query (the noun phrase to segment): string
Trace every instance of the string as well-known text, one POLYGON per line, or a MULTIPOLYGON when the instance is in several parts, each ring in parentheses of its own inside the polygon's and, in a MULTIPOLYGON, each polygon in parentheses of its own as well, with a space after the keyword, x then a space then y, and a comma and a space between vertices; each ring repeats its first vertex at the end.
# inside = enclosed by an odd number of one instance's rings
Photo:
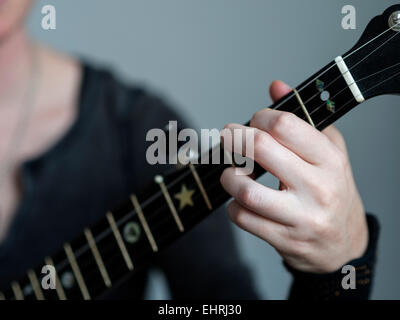
MULTIPOLYGON (((385 34, 389 31, 394 27, 400 24, 400 22, 393 26, 389 28, 383 32, 348 54, 343 58, 344 60, 360 50, 380 37, 385 34)), ((354 68, 371 55, 399 34, 397 31, 394 36, 392 36, 381 45, 376 48, 359 62, 350 69, 350 70, 354 68)), ((168 189, 174 186, 181 180, 191 173, 188 169, 183 176, 182 175, 178 178, 167 185, 168 189)), ((142 206, 145 207, 154 200, 152 198, 158 198, 163 193, 159 190, 156 194, 142 202, 142 206)), ((131 213, 125 216, 121 219, 116 221, 117 225, 119 226, 128 220, 132 216, 133 216, 136 210, 133 210, 131 213)), ((336 63, 321 73, 308 83, 298 90, 300 92, 311 83, 336 65, 336 63)), ((283 101, 274 108, 279 108, 283 103, 283 101)), ((306 103, 313 99, 312 98, 304 102, 306 103)), ((293 112, 295 112, 300 108, 296 108, 293 112)), ((332 81, 328 86, 332 84, 332 81)), ((97 237, 95 239, 97 242, 97 237)), ((112 230, 108 230, 109 232, 112 230)), ((341 76, 337 77, 340 78, 341 76)), ((289 100, 290 98, 286 99, 289 100)))
MULTIPOLYGON (((395 77, 400 75, 400 71, 398 72, 397 72, 388 78, 382 81, 366 90, 363 92, 368 92, 373 89, 394 78, 395 77)), ((344 108, 356 98, 353 98, 348 101, 342 106, 338 109, 338 111, 343 109, 344 108)), ((331 115, 327 117, 329 118, 323 119, 317 126, 317 127, 321 125, 324 121, 328 120, 331 116, 331 115)))
MULTIPOLYGON (((393 65, 375 73, 360 79, 357 82, 359 83, 368 79, 376 75, 400 65, 400 62, 393 65)), ((310 116, 311 115, 325 106, 325 103, 323 103, 315 109, 310 112, 310 116)), ((348 88, 348 86, 345 87, 332 97, 333 100, 336 97, 348 88)), ((378 84, 369 89, 364 91, 364 94, 377 86, 381 85, 383 83, 378 83, 378 84)), ((347 106, 354 98, 350 100, 350 102, 345 102, 347 103, 336 111, 338 111, 344 107, 345 106, 347 106)), ((389 78, 384 81, 384 82, 392 78, 392 77, 389 78)), ((356 82, 351 83, 349 86, 356 83, 356 82)), ((329 117, 324 120, 324 121, 328 119, 329 117)), ((393 75, 396 76, 397 74, 393 75)))
MULTIPOLYGON (((163 193, 159 190, 140 204, 145 208, 149 204, 153 202, 157 198, 161 198, 163 193)), ((118 228, 136 214, 136 210, 132 208, 132 211, 116 221, 118 228)), ((169 189, 173 187, 183 179, 192 173, 188 170, 187 170, 176 179, 167 184, 167 188, 169 189)), ((388 67, 383 69, 379 71, 365 77, 359 80, 360 82, 373 76, 381 73, 400 65, 400 62, 388 67)), ((76 250, 75 255, 78 258, 90 249, 89 245, 85 243, 85 245, 76 250)), ((111 229, 106 229, 98 235, 95 238, 96 243, 100 241, 110 234, 111 234, 111 229)), ((61 269, 65 267, 68 263, 67 259, 65 259, 56 265, 56 269, 61 269)), ((160 209, 156 211, 151 213, 151 216, 155 216, 161 211, 167 208, 166 203, 164 206, 160 207, 160 209)), ((375 87, 389 80, 399 74, 400 72, 394 75, 371 88, 365 91, 366 92, 371 90, 375 87)), ((218 168, 210 171, 203 177, 206 178, 221 168, 219 166, 218 168)), ((349 100, 346 104, 342 106, 339 110, 343 108, 349 104, 354 98, 349 100)), ((311 114, 315 112, 319 109, 325 105, 323 104, 311 112, 311 114)), ((342 92, 348 87, 346 87, 333 97, 337 96, 342 92)), ((325 119, 316 126, 318 126, 324 121, 328 120, 325 119)), ((298 110, 298 108, 294 110, 298 110)))
MULTIPOLYGON (((170 229, 170 232, 165 232, 161 233, 161 237, 158 238, 158 243, 162 244, 166 238, 178 231, 170 229)), ((191 223, 195 220, 202 214, 204 210, 202 211, 198 211, 186 218, 185 223, 191 223)), ((163 200, 163 205, 149 215, 147 215, 148 220, 152 216, 154 217, 161 212, 168 210, 167 206, 164 204, 163 200)), ((64 259, 64 260, 57 264, 55 267, 58 272, 69 265, 68 259, 64 259)), ((78 259, 80 255, 85 253, 86 250, 81 249, 89 249, 88 245, 86 244, 76 251, 75 255, 78 259)), ((213 168, 213 170, 210 170, 203 176, 205 180, 208 178, 217 171, 213 168)), ((197 192, 194 197, 195 202, 197 199, 199 202, 203 199, 201 193, 197 192)), ((169 228, 163 228, 162 222, 158 227, 154 227, 152 231, 156 232, 160 229, 164 230, 169 228)), ((135 255, 135 259, 139 259, 149 253, 146 253, 141 255, 137 254, 135 255)), ((208 188, 213 187, 220 181, 216 180, 214 183, 208 184, 208 188)), ((127 216, 132 217, 136 211, 133 210, 123 218, 127 216)), ((115 260, 115 256, 107 260, 107 263, 109 263, 114 260, 115 260)), ((110 234, 109 229, 107 229, 101 233, 104 234, 110 234)), ((91 281, 89 280, 95 278, 92 276, 87 276, 85 279, 91 281)), ((212 150, 213 153, 220 150, 214 147, 212 150)), ((176 183, 176 181, 181 179, 177 179, 173 181, 171 183, 176 183)), ((168 215, 164 215, 161 217, 168 217, 168 215)), ((217 169, 221 170, 221 165, 217 169)), ((167 187, 171 187, 169 183, 167 187)), ((187 172, 189 175, 190 171, 187 172)), ((159 195, 162 196, 162 194, 159 195)))
MULTIPOLYGON (((400 65, 400 61, 399 63, 394 64, 391 66, 383 69, 359 80, 359 82, 363 81, 371 77, 386 71, 400 65)), ((133 216, 135 212, 134 211, 125 216, 120 220, 118 220, 122 223, 126 222, 128 220, 133 216)), ((171 182, 168 186, 168 188, 169 188, 179 182, 183 177, 181 176, 180 178, 176 180, 171 182)), ((400 74, 400 72, 399 72, 380 83, 375 86, 374 87, 378 86, 384 82, 389 80, 394 77, 398 74, 400 74)), ((210 175, 214 173, 216 171, 220 169, 221 168, 217 168, 217 169, 210 172, 203 178, 207 178, 210 175)), ((336 96, 338 95, 346 89, 348 88, 346 87, 340 91, 336 96)), ((342 108, 352 101, 353 99, 352 99, 346 103, 342 108)), ((185 176, 189 174, 191 172, 187 171, 184 176, 185 176)), ((316 108, 313 112, 317 111, 320 107, 316 108)), ((373 87, 369 89, 364 92, 370 91, 373 87)), ((160 211, 159 209, 157 213, 160 211)))
MULTIPOLYGON (((163 193, 159 190, 154 194, 149 197, 141 203, 142 207, 145 208, 149 204, 153 202, 157 198, 161 198, 163 193)), ((132 207, 132 211, 116 221, 118 227, 119 227, 126 222, 136 214, 136 210, 132 207)), ((190 170, 186 170, 185 172, 176 179, 167 184, 167 188, 170 189, 191 173, 190 170)), ((399 65, 400 65, 400 62, 388 67, 383 69, 379 71, 367 76, 359 80, 359 82, 363 81, 371 77, 391 69, 399 65)), ((102 240, 107 236, 111 234, 111 229, 106 229, 99 234, 95 238, 96 243, 102 240)), ((76 250, 75 255, 78 258, 89 250, 90 248, 88 244, 86 244, 76 250)), ((148 214, 148 219, 150 219, 166 209, 168 209, 166 204, 163 204, 163 206, 159 206, 158 210, 152 212, 148 214)), ((55 266, 58 270, 62 269, 68 265, 69 263, 67 259, 65 259, 59 263, 55 266)), ((216 171, 221 169, 221 166, 216 169, 211 170, 202 178, 207 179, 210 175, 215 174, 216 171)), ((399 72, 379 83, 375 86, 365 91, 366 92, 379 85, 389 80, 399 74, 399 72)), ((339 110, 343 108, 355 99, 351 98, 347 103, 342 106, 339 110)), ((345 87, 345 88, 338 92, 333 98, 337 96, 349 87, 345 87)), ((309 114, 312 114, 321 108, 324 104, 321 105, 309 114)), ((317 127, 321 125, 325 121, 330 118, 328 118, 319 123, 318 123, 317 127)), ((167 234, 164 234, 164 239, 170 235, 173 231, 167 234)), ((219 149, 214 148, 212 151, 213 153, 216 149, 219 153, 219 149)), ((210 184, 208 184, 208 188, 211 188, 210 184)), ((200 193, 196 197, 200 198, 200 193)), ((304 118, 301 119, 305 120, 304 118)))
MULTIPOLYGON (((370 53, 361 60, 356 63, 355 65, 351 66, 347 72, 350 72, 374 53, 393 39, 397 36, 400 32, 396 32, 395 35, 392 36, 388 39, 382 44, 376 48, 370 53)), ((343 77, 343 75, 340 75, 337 77, 327 85, 326 85, 325 89, 326 89, 336 82, 339 79, 343 77)), ((305 86, 304 85, 302 89, 298 89, 300 93, 301 91, 315 80, 324 74, 325 73, 322 73, 315 78, 311 81, 305 86)), ((303 103, 306 104, 316 97, 320 93, 317 93, 303 103)), ((363 47, 368 44, 372 42, 370 41, 363 46, 353 52, 354 53, 356 52, 363 47)), ((350 54, 343 58, 343 60, 344 60, 352 55, 350 54)), ((301 107, 296 108, 293 112, 297 112, 301 107)), ((295 95, 292 93, 290 98, 289 99, 293 97, 295 95)), ((330 67, 326 72, 331 69, 330 67)), ((336 62, 335 64, 332 66, 336 66, 336 62)), ((387 29, 385 33, 388 31, 387 29)))
MULTIPOLYGON (((158 239, 160 244, 167 238, 172 234, 176 232, 178 230, 171 230, 170 232, 166 233, 162 233, 162 237, 158 239)), ((195 215, 191 215, 190 219, 186 219, 186 222, 190 223, 191 222, 198 218, 198 217, 201 213, 197 211, 195 215)), ((218 186, 219 182, 218 180, 212 180, 214 181, 207 186, 212 189, 216 186, 218 186)), ((94 279, 95 277, 91 274, 84 278, 88 282, 94 279)), ((202 197, 200 193, 198 192, 194 198, 194 200, 198 200, 201 201, 202 197)), ((143 255, 136 254, 135 259, 141 260, 139 259, 146 255, 147 254, 141 254, 143 255)), ((64 259, 64 264, 58 271, 68 265, 68 261, 64 259)), ((115 260, 115 256, 111 259, 107 260, 107 263, 111 263, 110 262, 115 260)), ((154 231, 156 231, 163 228, 162 225, 158 227, 160 228, 155 228, 154 231)), ((211 175, 210 173, 205 176, 208 177, 211 175)), ((158 210, 158 212, 160 211, 162 210, 158 210)), ((223 193, 222 196, 224 196, 223 193)), ((219 200, 219 198, 216 199, 219 200)))
MULTIPOLYGON (((176 179, 167 184, 167 188, 169 189, 174 186, 191 173, 188 169, 183 174, 176 179)), ((118 226, 119 226, 128 220, 135 215, 136 211, 134 208, 132 211, 117 221, 116 222, 118 226)), ((143 207, 145 207, 150 203, 156 198, 160 198, 163 192, 159 191, 150 197, 145 200, 142 204, 143 207)), ((373 76, 381 73, 400 65, 400 62, 393 65, 363 78, 358 81, 362 81, 373 76)), ((107 229, 94 238, 97 243, 111 233, 111 229, 107 229)), ((79 249, 75 253, 76 258, 78 258, 91 248, 86 244, 79 249)), ((370 88, 365 91, 365 93, 380 85, 386 82, 400 74, 400 71, 394 74, 390 77, 382 81, 370 88)), ((56 270, 60 270, 67 266, 69 263, 67 259, 65 259, 59 263, 55 266, 56 270)), ((166 203, 157 210, 158 211, 152 213, 152 216, 154 216, 167 208, 166 203)), ((208 177, 216 171, 221 169, 221 167, 216 168, 218 169, 211 170, 206 174, 204 178, 208 177)), ((346 107, 350 103, 355 99, 353 97, 341 107, 338 111, 346 107)), ((159 240, 162 240, 166 238, 174 232, 176 232, 176 230, 167 234, 163 234, 164 237, 159 240)), ((329 117, 318 123, 317 127, 321 125, 325 121, 330 118, 329 117)), ((343 88, 336 96, 342 92, 347 88, 343 88)), ((201 195, 198 193, 196 197, 201 199, 201 195)), ((213 187, 213 184, 207 186, 209 187, 213 187)), ((318 108, 312 112, 314 112, 320 108, 319 106, 318 108)), ((213 149, 213 153, 216 149, 213 149)), ((197 217, 193 217, 194 220, 197 217)))
MULTIPOLYGON (((141 206, 144 210, 147 205, 151 204, 155 199, 164 197, 163 196, 162 190, 158 190, 157 192, 148 197, 145 201, 141 202, 141 206)), ((132 211, 125 215, 121 218, 116 221, 117 226, 119 227, 137 214, 136 209, 132 208, 132 211)), ((183 179, 192 173, 188 168, 184 173, 177 178, 166 185, 167 188, 170 189, 175 186, 183 179)), ((147 214, 147 218, 149 220, 165 209, 169 209, 163 200, 163 206, 160 206, 158 209, 147 214)), ((112 230, 108 228, 100 233, 94 238, 97 243, 102 240, 109 235, 110 235, 112 230)), ((81 247, 75 251, 74 255, 78 258, 91 248, 86 244, 81 247)), ((68 265, 69 263, 67 259, 64 259, 55 266, 56 269, 61 269, 68 265)), ((216 170, 213 167, 213 170, 208 171, 206 175, 202 176, 206 180, 210 175, 214 174, 216 170)), ((213 148, 212 151, 212 156, 215 151, 219 151, 219 149, 213 148)), ((200 193, 198 196, 200 197, 200 193)))
MULTIPOLYGON (((343 58, 344 60, 348 58, 389 31, 394 27, 400 24, 400 22, 392 27, 386 30, 350 53, 343 58)), ((337 65, 334 63, 314 78, 297 90, 300 92, 310 84, 317 79, 337 65)), ((383 44, 376 48, 359 62, 350 69, 350 70, 354 68, 391 40, 399 34, 397 32, 395 35, 386 40, 383 44)), ((162 196, 162 192, 160 190, 155 194, 147 199, 141 204, 144 208, 156 198, 160 198, 162 196)), ((134 208, 132 211, 121 219, 117 220, 116 223, 118 227, 130 218, 135 215, 136 211, 134 208)), ((188 169, 186 172, 177 179, 168 184, 167 189, 177 184, 181 180, 191 173, 188 169)), ((89 245, 86 244, 76 251, 75 256, 78 258, 84 253, 90 249, 89 245)), ((97 236, 95 238, 96 243, 111 233, 111 229, 107 229, 101 233, 97 236)), ((294 96, 293 92, 286 98, 275 106, 275 109, 277 109, 294 96)), ((58 269, 64 264, 68 264, 68 262, 65 258, 64 260, 57 264, 54 268, 58 269)), ((393 76, 383 81, 377 85, 367 90, 368 91, 381 84, 400 74, 400 72, 393 76)), ((340 110, 343 108, 349 103, 355 99, 353 98, 338 110, 340 110)), ((329 86, 340 78, 340 76, 334 80, 327 85, 329 86)), ((377 74, 383 72, 388 69, 392 68, 393 66, 380 71, 376 73, 377 74)), ((323 121, 327 121, 325 119, 316 126, 319 126, 323 121)), ((295 112, 300 109, 296 108, 293 112, 295 112)), ((310 98, 306 103, 313 99, 314 98, 310 98)), ((367 76, 369 77, 373 76, 374 74, 367 76)), ((343 90, 337 94, 338 96, 343 90)), ((212 170, 208 175, 212 173, 212 170)), ((163 206, 166 207, 166 204, 163 206)))
POLYGON ((356 81, 361 82, 376 75, 386 71, 395 67, 399 65, 400 65, 400 62, 399 62, 395 64, 394 64, 391 66, 385 68, 370 75, 362 78, 356 81))
MULTIPOLYGON (((387 29, 383 32, 356 49, 351 52, 344 57, 343 60, 345 60, 363 48, 379 38, 383 35, 385 34, 393 28, 399 25, 400 23, 399 21, 398 23, 391 27, 387 29)), ((334 67, 336 66, 336 63, 334 63, 324 71, 314 78, 307 83, 302 87, 297 90, 299 93, 313 82, 326 73, 334 67)), ((293 97, 295 96, 293 92, 291 95, 277 105, 277 109, 293 97)))

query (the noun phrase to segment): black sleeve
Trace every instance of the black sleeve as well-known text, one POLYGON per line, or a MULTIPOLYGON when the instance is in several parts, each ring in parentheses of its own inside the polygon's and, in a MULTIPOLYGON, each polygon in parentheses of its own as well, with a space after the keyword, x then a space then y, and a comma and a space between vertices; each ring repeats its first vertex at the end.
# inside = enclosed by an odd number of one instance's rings
POLYGON ((285 266, 294 278, 290 292, 289 299, 304 300, 359 300, 368 299, 370 295, 372 287, 376 257, 377 245, 379 234, 379 224, 376 218, 372 215, 367 215, 367 219, 369 232, 369 242, 365 254, 360 258, 351 261, 346 264, 354 267, 355 271, 356 289, 344 289, 342 285, 342 280, 349 273, 342 273, 342 267, 335 272, 327 274, 317 274, 302 272, 295 269, 284 263, 285 266))
MULTIPOLYGON (((160 267, 165 274, 174 298, 194 299, 199 298, 224 299, 253 299, 257 298, 251 275, 249 271, 241 259, 234 239, 233 228, 223 208, 214 213, 164 251, 159 254, 155 261, 156 265, 160 267)), ((126 156, 127 172, 131 172, 129 184, 139 188, 151 181, 156 174, 172 168, 167 166, 150 166, 145 159, 146 147, 146 133, 149 129, 156 128, 162 129, 172 120, 178 120, 178 130, 184 128, 190 128, 182 117, 178 115, 160 99, 140 90, 132 90, 129 100, 136 101, 135 106, 129 116, 125 116, 128 140, 124 149, 130 150, 126 156)))

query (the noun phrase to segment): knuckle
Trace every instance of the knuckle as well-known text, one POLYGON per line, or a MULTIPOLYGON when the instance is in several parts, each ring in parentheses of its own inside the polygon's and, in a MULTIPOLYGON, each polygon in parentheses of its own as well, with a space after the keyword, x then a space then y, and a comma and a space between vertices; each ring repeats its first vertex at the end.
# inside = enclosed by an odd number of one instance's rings
POLYGON ((317 200, 318 204, 322 206, 324 208, 326 208, 331 207, 335 200, 335 192, 326 188, 321 187, 320 190, 319 195, 318 193, 317 200))
POLYGON ((334 133, 334 137, 339 145, 344 146, 346 145, 346 142, 343 136, 340 131, 335 128, 334 133))
POLYGON ((243 203, 246 206, 253 209, 259 207, 259 206, 261 202, 262 193, 261 195, 256 187, 244 187, 239 190, 238 197, 239 202, 243 203))
POLYGON ((231 206, 229 209, 229 216, 231 220, 235 223, 240 226, 245 224, 246 222, 246 212, 239 207, 237 206, 231 206))
POLYGON ((320 207, 325 208, 329 208, 335 205, 336 202, 338 201, 339 193, 335 188, 334 186, 329 185, 325 182, 321 182, 315 179, 316 180, 311 180, 307 182, 310 193, 313 197, 315 201, 320 207))
POLYGON ((305 259, 309 256, 310 252, 310 250, 309 243, 305 241, 301 241, 297 240, 298 241, 292 241, 289 246, 281 250, 283 251, 281 252, 292 257, 300 257, 304 259, 305 259))
POLYGON ((253 114, 250 121, 250 125, 253 126, 254 126, 256 122, 259 115, 259 111, 257 111, 257 112, 253 114))
POLYGON ((258 130, 257 129, 254 133, 254 145, 256 149, 261 148, 267 144, 267 139, 264 133, 258 130))
POLYGON ((311 224, 311 228, 314 234, 319 238, 327 238, 330 236, 331 232, 331 224, 329 223, 329 219, 325 216, 321 215, 319 216, 314 218, 311 224))
POLYGON ((260 122, 260 118, 262 118, 265 112, 265 109, 261 109, 263 110, 260 110, 254 113, 252 117, 251 116, 250 125, 253 126, 253 125, 256 126, 258 125, 256 124, 260 122))
POLYGON ((220 177, 220 182, 223 186, 225 182, 232 173, 232 168, 228 168, 224 170, 220 177))
POLYGON ((304 259, 308 259, 307 258, 310 254, 310 250, 309 245, 307 242, 299 241, 297 241, 293 250, 293 254, 304 259))
POLYGON ((339 169, 346 169, 348 166, 349 162, 346 155, 342 152, 337 152, 336 157, 336 162, 339 169))
POLYGON ((307 185, 307 186, 310 191, 312 195, 314 195, 318 196, 321 192, 321 184, 320 180, 315 177, 311 177, 306 181, 307 185))
POLYGON ((230 130, 232 127, 233 129, 234 124, 233 123, 229 123, 225 125, 223 129, 230 130))
POLYGON ((272 123, 271 126, 271 133, 276 136, 280 136, 284 134, 289 134, 290 130, 294 127, 295 123, 295 116, 292 114, 288 112, 281 112, 275 119, 272 123))
POLYGON ((238 193, 238 200, 243 203, 247 205, 250 205, 254 203, 254 195, 252 191, 247 187, 241 187, 238 193))
POLYGON ((335 144, 339 146, 345 147, 346 145, 345 139, 344 138, 340 131, 337 128, 333 127, 331 129, 331 137, 335 144))
POLYGON ((346 170, 349 166, 349 163, 348 158, 346 154, 340 150, 335 150, 331 153, 330 158, 330 162, 332 166, 332 168, 336 171, 342 172, 346 170))

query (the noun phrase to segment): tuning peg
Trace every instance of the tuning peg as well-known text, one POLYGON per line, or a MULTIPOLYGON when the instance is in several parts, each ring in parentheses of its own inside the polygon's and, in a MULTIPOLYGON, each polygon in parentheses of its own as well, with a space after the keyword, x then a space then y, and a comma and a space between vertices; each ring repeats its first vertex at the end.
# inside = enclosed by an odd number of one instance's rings
POLYGON ((400 30, 400 11, 396 11, 392 13, 389 18, 389 25, 391 29, 397 32, 399 32, 400 30))

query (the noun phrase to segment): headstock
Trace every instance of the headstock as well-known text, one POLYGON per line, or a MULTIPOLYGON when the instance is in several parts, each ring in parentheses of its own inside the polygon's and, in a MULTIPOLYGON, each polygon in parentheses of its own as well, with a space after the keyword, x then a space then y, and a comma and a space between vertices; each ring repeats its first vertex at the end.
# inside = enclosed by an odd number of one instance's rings
POLYGON ((357 44, 347 53, 343 57, 348 67, 363 95, 367 99, 380 95, 389 94, 400 94, 400 4, 389 7, 383 14, 372 19, 357 44))

